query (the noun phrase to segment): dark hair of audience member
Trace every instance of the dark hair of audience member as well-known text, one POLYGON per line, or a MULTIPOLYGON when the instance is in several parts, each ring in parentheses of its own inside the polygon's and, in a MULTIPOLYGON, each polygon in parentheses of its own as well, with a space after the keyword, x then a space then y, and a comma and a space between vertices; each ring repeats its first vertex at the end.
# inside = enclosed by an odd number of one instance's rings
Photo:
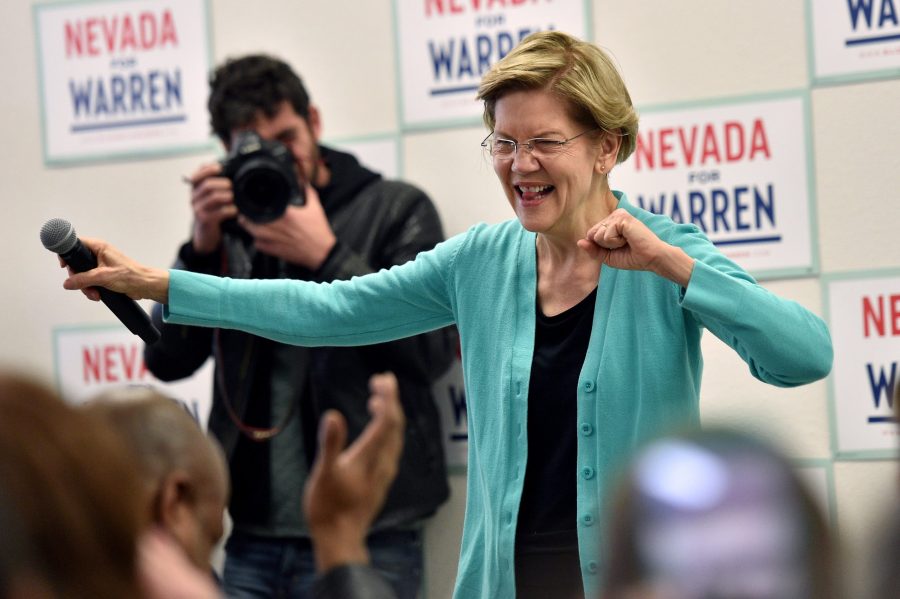
POLYGON ((102 426, 98 420, 67 405, 52 391, 39 383, 15 374, 0 372, 0 487, 5 491, 8 508, 16 516, 23 536, 30 543, 34 566, 38 575, 58 595, 68 599, 127 598, 141 596, 136 574, 136 540, 145 523, 140 484, 117 436, 102 426))
POLYGON ((0 556, 0 599, 52 599, 53 595, 42 581, 35 571, 33 555, 18 518, 10 510, 4 490, 0 487, 0 556))
POLYGON ((626 597, 665 597, 666 584, 680 586, 678 597, 762 599, 788 597, 795 599, 832 599, 839 597, 835 550, 827 523, 817 504, 787 459, 766 443, 739 432, 721 429, 689 432, 664 437, 649 444, 638 454, 614 493, 610 507, 609 566, 604 587, 603 599, 622 599, 626 597), (765 576, 771 592, 746 593, 734 580, 755 561, 754 577, 765 576), (723 536, 722 521, 732 517, 728 530, 744 529, 744 533, 723 536), (715 546, 720 554, 710 556, 694 549, 715 546), (746 522, 756 522, 764 532, 750 540, 760 530, 748 530, 746 522), (659 551, 669 544, 668 555, 659 551), (723 593, 721 585, 732 589, 723 593))

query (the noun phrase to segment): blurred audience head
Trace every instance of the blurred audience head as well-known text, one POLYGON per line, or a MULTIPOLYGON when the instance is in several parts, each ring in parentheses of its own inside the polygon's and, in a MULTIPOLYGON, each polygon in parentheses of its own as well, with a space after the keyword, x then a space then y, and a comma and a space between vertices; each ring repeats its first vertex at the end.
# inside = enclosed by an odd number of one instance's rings
POLYGON ((872 599, 880 599, 900 597, 900 502, 895 495, 890 503, 890 508, 886 512, 886 521, 881 533, 875 541, 872 564, 871 579, 872 584, 871 595, 872 599))
POLYGON ((824 518, 787 459, 769 445, 744 434, 723 430, 708 430, 664 437, 651 443, 641 451, 631 465, 612 507, 610 561, 605 598, 610 599, 821 599, 836 597, 833 548, 824 518))
MULTIPOLYGON (((888 508, 885 515, 887 521, 875 543, 874 559, 872 565, 872 599, 881 599, 887 597, 900 597, 900 540, 900 496, 895 495, 888 500, 888 508)), ((900 429, 900 380, 894 385, 893 402, 894 415, 897 425, 900 429)), ((900 482, 900 469, 896 476, 900 482)))
POLYGON ((205 434, 196 422, 179 403, 146 387, 123 387, 103 394, 84 405, 84 411, 104 421, 110 429, 120 434, 137 463, 145 495, 145 503, 150 521, 168 533, 180 545, 191 562, 201 570, 209 570, 211 553, 223 534, 223 518, 229 491, 227 465, 219 445, 205 434))
POLYGON ((14 523, 16 530, 3 525, 4 564, 8 597, 13 597, 24 579, 34 593, 17 596, 83 598, 141 596, 136 574, 136 540, 145 523, 142 512, 140 485, 120 438, 94 418, 67 405, 51 390, 39 383, 13 373, 0 373, 0 481, 7 521, 14 523), (37 590, 42 584, 47 593, 37 590))

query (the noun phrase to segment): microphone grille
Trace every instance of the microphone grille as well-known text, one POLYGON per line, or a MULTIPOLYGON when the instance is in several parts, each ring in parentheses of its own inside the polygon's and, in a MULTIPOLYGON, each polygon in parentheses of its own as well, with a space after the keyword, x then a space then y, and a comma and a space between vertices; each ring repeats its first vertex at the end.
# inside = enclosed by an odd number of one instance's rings
POLYGON ((41 229, 40 234, 41 241, 45 248, 56 253, 61 254, 68 252, 74 247, 77 241, 77 237, 74 228, 70 222, 64 219, 58 218, 54 218, 47 221, 41 229))

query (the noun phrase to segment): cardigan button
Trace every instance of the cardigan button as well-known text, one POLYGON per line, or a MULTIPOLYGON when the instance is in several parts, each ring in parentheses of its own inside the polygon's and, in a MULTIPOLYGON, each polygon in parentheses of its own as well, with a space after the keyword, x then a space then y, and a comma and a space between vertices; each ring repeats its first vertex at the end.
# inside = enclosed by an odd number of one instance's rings
POLYGON ((598 566, 597 562, 592 560, 588 562, 587 566, 587 570, 589 574, 594 574, 598 571, 598 566))
POLYGON ((592 526, 594 522, 594 517, 590 514, 586 514, 582 517, 582 521, 584 525, 584 526, 588 527, 592 526))
POLYGON ((590 436, 593 432, 593 426, 587 422, 583 422, 580 426, 581 433, 585 436, 590 436))
POLYGON ((589 480, 593 478, 595 473, 594 469, 590 467, 584 467, 582 470, 582 475, 585 480, 589 480))
POLYGON ((595 383, 591 380, 589 380, 584 382, 583 386, 585 391, 588 392, 593 392, 595 388, 595 383))

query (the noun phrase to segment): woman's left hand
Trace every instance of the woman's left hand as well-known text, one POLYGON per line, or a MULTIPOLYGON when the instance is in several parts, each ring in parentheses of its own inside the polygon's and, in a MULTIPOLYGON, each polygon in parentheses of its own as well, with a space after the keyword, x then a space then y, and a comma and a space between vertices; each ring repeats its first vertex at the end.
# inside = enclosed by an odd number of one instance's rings
POLYGON ((584 238, 578 241, 578 246, 607 265, 618 269, 651 271, 683 286, 687 286, 693 267, 693 260, 680 248, 667 244, 639 220, 621 207, 590 228, 584 238))

